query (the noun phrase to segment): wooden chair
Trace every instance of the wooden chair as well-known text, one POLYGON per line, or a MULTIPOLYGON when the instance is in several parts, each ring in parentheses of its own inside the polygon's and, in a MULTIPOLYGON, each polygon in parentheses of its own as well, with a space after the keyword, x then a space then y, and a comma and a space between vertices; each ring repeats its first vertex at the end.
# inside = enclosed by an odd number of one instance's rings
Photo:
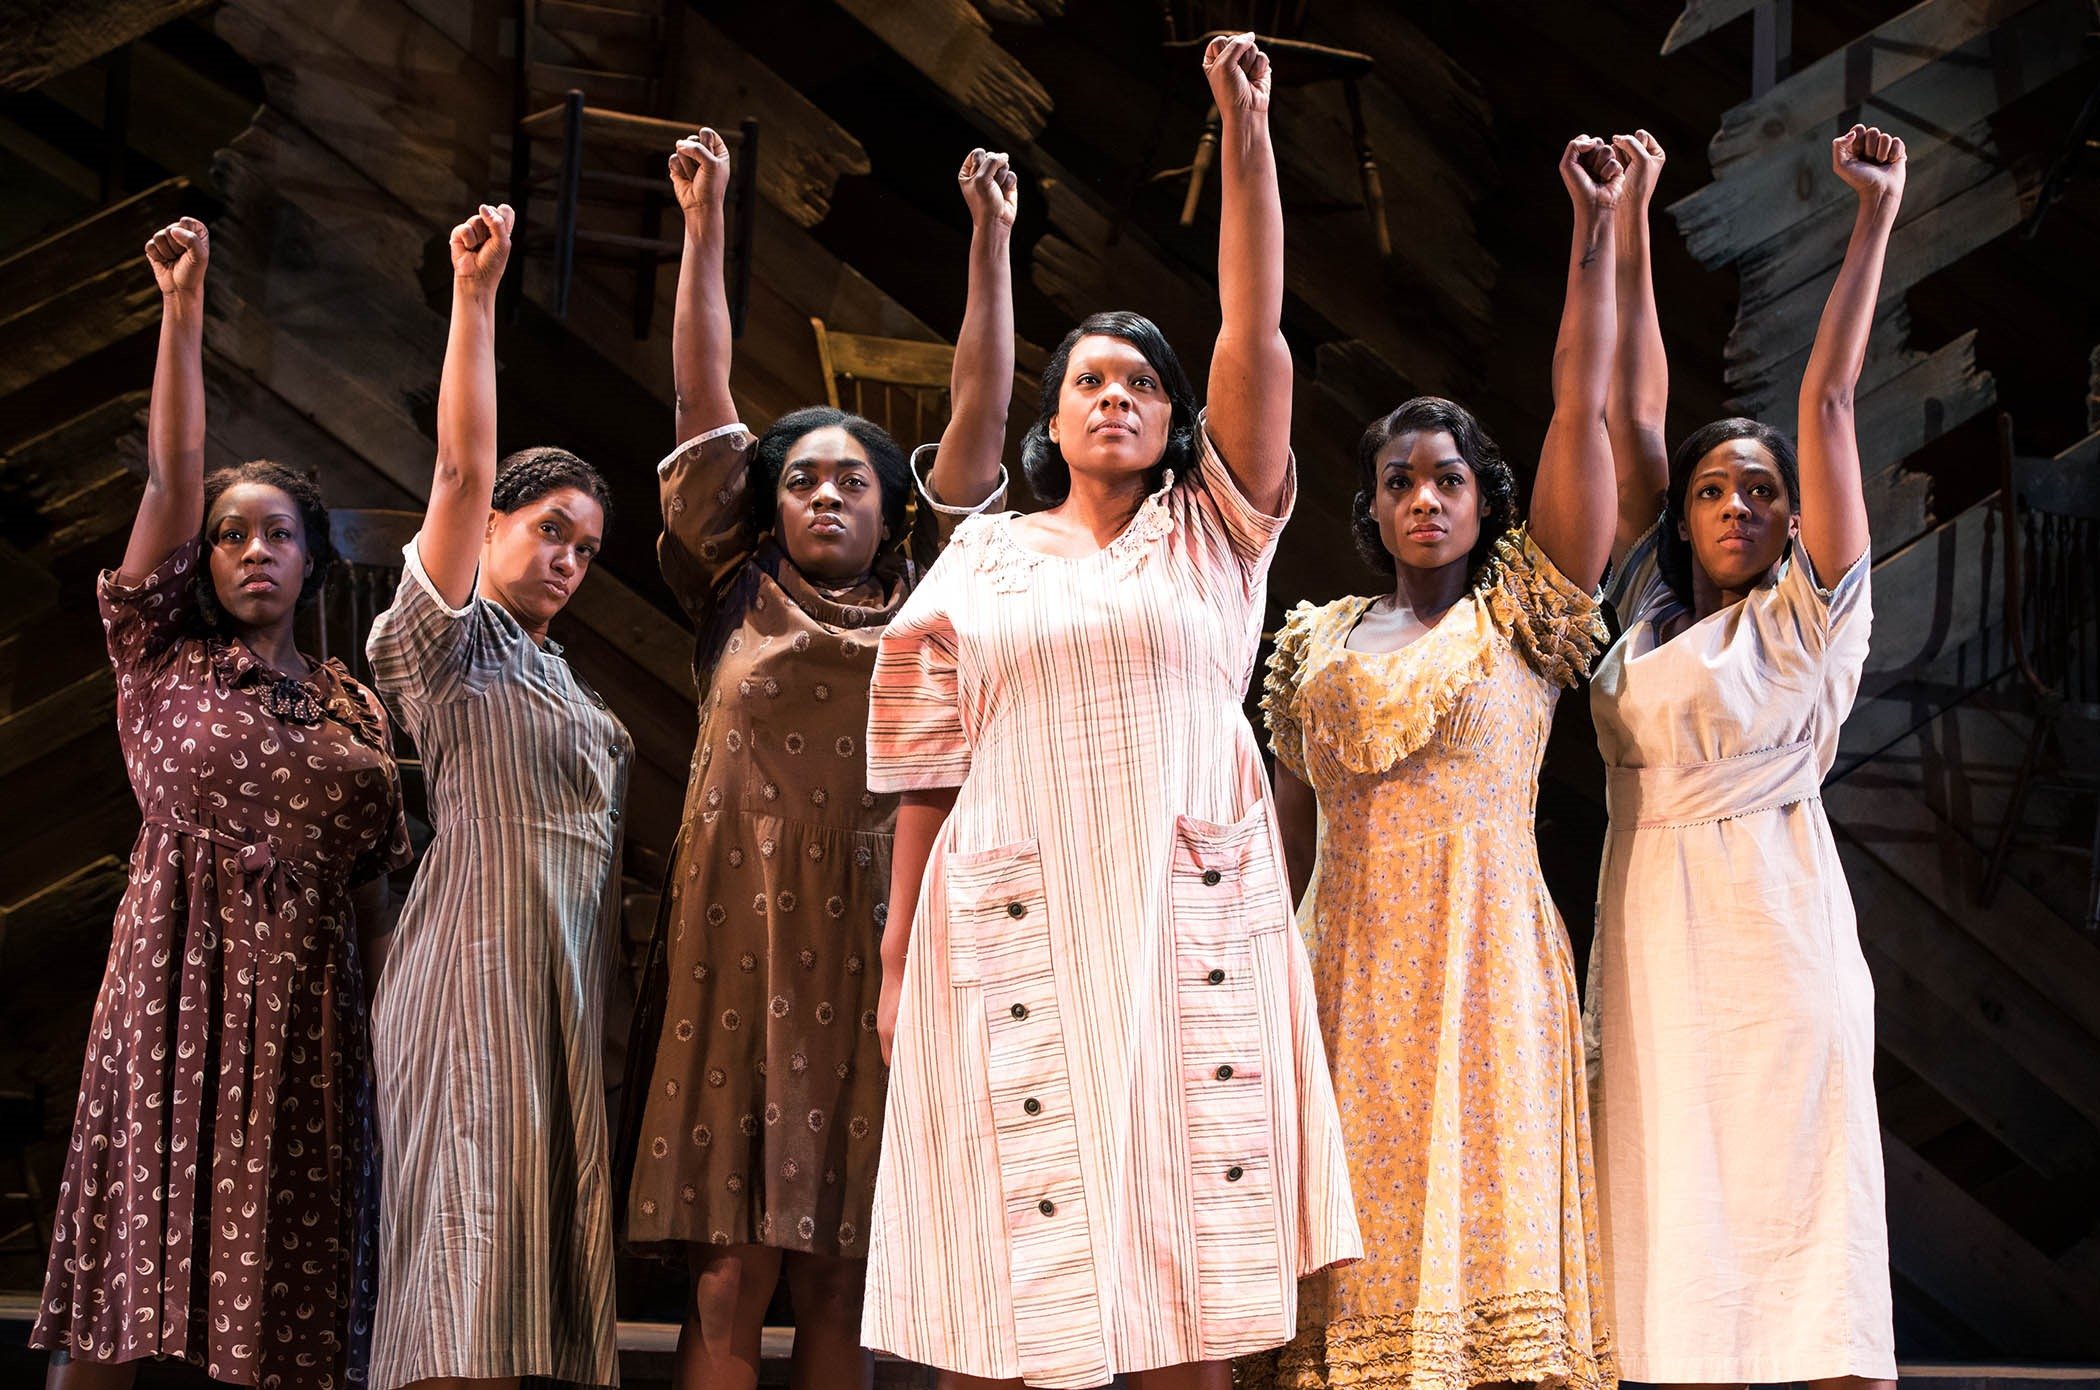
POLYGON ((821 318, 811 318, 829 405, 867 417, 887 430, 906 450, 937 439, 950 414, 949 384, 956 350, 949 344, 847 333, 829 329, 821 318))
MULTIPOLYGON (((678 117, 682 19, 688 0, 517 0, 510 190, 522 250, 551 256, 555 263, 555 318, 566 318, 578 258, 629 264, 634 274, 633 329, 636 339, 648 338, 653 318, 658 268, 681 255, 682 238, 664 236, 663 214, 673 204, 664 169, 669 150, 698 124, 678 117), (535 191, 552 186, 557 198, 552 226, 544 232, 531 229, 528 213, 535 191), (631 232, 580 225, 587 206, 631 215, 631 232), (537 143, 551 143, 559 153, 551 168, 536 169, 533 152, 537 143), (547 61, 542 54, 558 48, 571 62, 547 61)), ((756 206, 757 122, 745 119, 737 130, 722 132, 735 157, 727 267, 733 333, 740 336, 746 311, 756 206)))
POLYGON ((54 1212, 46 1201, 31 1150, 51 1138, 45 1125, 49 1099, 47 1087, 39 1082, 29 1089, 0 1091, 0 1160, 12 1171, 11 1186, 0 1190, 0 1255, 40 1257, 48 1250, 54 1212))
MULTIPOLYGON (((2056 458, 2022 457, 2015 452, 2011 417, 1999 416, 2005 546, 2004 623, 2017 671, 2033 703, 2033 723, 2005 816, 1979 889, 1986 904, 1996 892, 2033 791, 2046 790, 2100 799, 2100 432, 2056 458)), ((2100 804, 2090 842, 2074 849, 2089 860, 2085 928, 2100 932, 2100 804)))
MULTIPOLYGON (((425 520, 422 512, 391 509, 332 508, 329 514, 331 536, 339 562, 326 579, 318 608, 317 654, 323 659, 340 658, 356 678, 372 686, 373 672, 364 650, 375 619, 393 603, 403 572, 403 548, 417 533, 425 520)), ((419 848, 427 837, 428 812, 420 756, 408 734, 395 723, 393 730, 396 760, 411 821, 412 834, 419 848)))
MULTIPOLYGON (((1392 249, 1379 170, 1363 114, 1360 83, 1375 67, 1371 55, 1302 39, 1310 0, 1163 0, 1164 49, 1177 72, 1190 68, 1212 40, 1221 35, 1252 31, 1272 60, 1275 86, 1306 86, 1327 82, 1341 82, 1359 171, 1363 207, 1368 213, 1380 258, 1390 258, 1392 249)), ((1155 174, 1156 181, 1187 175, 1188 185, 1179 220, 1181 227, 1192 227, 1205 179, 1214 167, 1221 130, 1221 114, 1213 102, 1190 165, 1155 174)))

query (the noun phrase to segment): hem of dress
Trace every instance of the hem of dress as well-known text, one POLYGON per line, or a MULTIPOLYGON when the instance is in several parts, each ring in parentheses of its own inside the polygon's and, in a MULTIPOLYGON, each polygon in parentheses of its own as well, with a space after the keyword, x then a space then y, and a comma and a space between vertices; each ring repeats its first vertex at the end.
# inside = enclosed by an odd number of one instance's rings
POLYGON ((1408 1390, 1466 1390, 1488 1383, 1544 1385, 1576 1390, 1608 1390, 1621 1376, 1609 1343, 1586 1351, 1577 1348, 1569 1332, 1563 1299, 1552 1293, 1526 1293, 1479 1301, 1461 1310, 1415 1310, 1405 1313, 1343 1316, 1307 1328, 1266 1362, 1246 1366, 1236 1385, 1284 1390, 1326 1390, 1330 1387, 1404 1387, 1408 1390))
POLYGON ((216 1383, 253 1387, 260 1386, 260 1367, 252 1369, 246 1379, 240 1379, 237 1367, 231 1375, 213 1375, 206 1357, 185 1351, 176 1352, 146 1349, 131 1351, 105 1358, 83 1352, 70 1338, 61 1337, 53 1341, 39 1341, 40 1332, 33 1330, 25 1345, 28 1350, 50 1352, 65 1351, 70 1360, 104 1366, 116 1366, 142 1362, 177 1363, 192 1366, 216 1383))
POLYGON ((1762 1385, 1799 1384, 1841 1377, 1896 1381, 1899 1372, 1893 1353, 1832 1352, 1827 1360, 1817 1357, 1783 1360, 1748 1361, 1725 1359, 1698 1361, 1662 1361, 1620 1365, 1621 1378, 1646 1384, 1727 1384, 1762 1385))
MULTIPOLYGON (((1042 1378, 1030 1378, 1029 1373, 967 1366, 941 1349, 930 1347, 910 1348, 873 1339, 863 1327, 862 1345, 875 1355, 885 1355, 943 1372, 994 1381, 1018 1381, 1029 1390, 1047 1387, 1051 1390, 1090 1390, 1109 1382, 1093 1379, 1076 1379, 1067 1374, 1056 1374, 1042 1378)), ((1110 1362, 1107 1373, 1110 1379, 1192 1364, 1245 1362, 1249 1358, 1272 1356, 1280 1345, 1274 1337, 1262 1333, 1234 1340, 1221 1350, 1180 1359, 1143 1364, 1110 1362)), ((1236 1370, 1234 1378, 1235 1388, 1242 1384, 1236 1370)))
POLYGON ((617 1390, 620 1385, 616 1352, 609 1379, 603 1367, 576 1368, 534 1361, 501 1363, 442 1361, 419 1367, 407 1375, 396 1369, 383 1378, 375 1370, 367 1374, 365 1390, 396 1390, 428 1380, 544 1380, 581 1390, 617 1390))
MULTIPOLYGON (((710 1239, 667 1234, 647 1237, 623 1236, 620 1243, 623 1253, 644 1258, 667 1260, 681 1257, 694 1246, 712 1246, 718 1244, 710 1239)), ((739 1246, 765 1249, 866 1263, 870 1257, 865 1249, 860 1253, 849 1253, 834 1249, 819 1249, 814 1243, 788 1242, 777 1238, 770 1240, 736 1240, 720 1243, 726 1247, 739 1246)))

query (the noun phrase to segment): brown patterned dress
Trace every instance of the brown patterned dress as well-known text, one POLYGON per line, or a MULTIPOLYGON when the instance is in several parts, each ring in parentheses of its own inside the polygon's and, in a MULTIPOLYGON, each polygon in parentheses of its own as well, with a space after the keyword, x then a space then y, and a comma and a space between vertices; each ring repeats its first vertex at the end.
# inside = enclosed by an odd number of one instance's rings
POLYGON ((380 702, 332 661, 303 681, 274 674, 241 641, 191 635, 200 542, 180 546, 135 588, 105 572, 98 595, 118 687, 118 733, 143 818, 91 1028, 42 1301, 30 1344, 101 1362, 179 1357, 227 1383, 324 1389, 362 1381, 374 1283, 377 1175, 364 987, 348 890, 409 858, 399 787, 380 702))
MULTIPOLYGON (((753 534, 746 489, 748 434, 740 425, 693 439, 660 464, 662 571, 695 623, 700 726, 684 810, 637 1016, 625 1110, 626 1238, 637 1243, 761 1244, 794 1251, 864 1259, 886 1083, 874 1025, 896 798, 867 791, 864 748, 870 682, 878 639, 919 573, 909 556, 889 552, 866 584, 844 593, 821 590, 800 572, 771 535, 753 534)), ((928 560, 959 519, 1002 502, 1003 486, 977 510, 941 506, 923 487, 913 549, 928 560)))

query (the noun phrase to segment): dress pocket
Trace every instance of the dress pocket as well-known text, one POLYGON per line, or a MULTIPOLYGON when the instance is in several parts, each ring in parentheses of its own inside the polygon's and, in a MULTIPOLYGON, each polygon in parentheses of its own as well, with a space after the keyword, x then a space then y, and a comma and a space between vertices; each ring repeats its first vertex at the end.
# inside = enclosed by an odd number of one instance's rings
POLYGON ((1284 1298, 1280 1215, 1272 1166, 1276 1097, 1271 1068, 1284 1049, 1271 1022, 1283 934, 1292 924, 1266 804, 1260 802, 1236 824, 1225 827, 1183 816, 1176 823, 1169 878, 1181 1062, 1180 1075, 1203 1316, 1261 1325, 1281 1318, 1284 1298))
POLYGON ((942 861, 942 900, 945 905, 950 984, 959 987, 981 986, 987 973, 1000 973, 1002 953, 1007 974, 1020 962, 1010 959, 1017 948, 1046 947, 1045 918, 1047 903, 1038 841, 1032 837, 981 851, 948 854, 942 861))

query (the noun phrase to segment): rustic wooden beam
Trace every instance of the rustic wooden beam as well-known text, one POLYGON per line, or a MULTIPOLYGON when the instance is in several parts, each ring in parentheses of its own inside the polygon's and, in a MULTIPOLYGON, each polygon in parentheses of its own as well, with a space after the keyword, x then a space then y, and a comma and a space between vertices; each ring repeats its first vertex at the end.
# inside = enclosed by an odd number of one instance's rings
POLYGON ((2036 1172, 2048 1178, 2071 1178, 2100 1171, 2100 1131, 2026 1071, 2019 1061, 1934 994, 1878 948, 1864 948, 1874 982, 1877 1045, 1902 1062, 2036 1172))
POLYGON ((92 923, 107 923, 129 882, 126 861, 106 855, 69 876, 52 883, 26 898, 0 908, 0 951, 10 942, 48 937, 92 923))
POLYGON ((1673 53, 1695 40, 1754 10, 1761 0, 1689 0, 1662 41, 1660 51, 1664 56, 1673 53))
MULTIPOLYGON (((1883 299, 1897 299, 1911 287, 2018 225, 2032 201, 2033 181, 2006 170, 1897 228, 1892 237, 1880 290, 1883 299)), ((1781 362, 1810 347, 1837 272, 1835 267, 1787 290, 1753 313, 1746 309, 1729 339, 1727 377, 1732 386, 1747 389, 1767 375, 1770 364, 1781 362)))
POLYGON ((1799 136, 1753 160, 1739 160, 1713 181, 1668 208, 1694 257, 1710 267, 1734 261, 1750 249, 1786 231, 1825 203, 1854 196, 1830 171, 1829 141, 1854 119, 1878 125, 1905 139, 1913 158, 1923 157, 1947 132, 1968 130, 2021 96, 2076 68, 2084 59, 2084 35, 2092 20, 2085 0, 2043 0, 1964 46, 1947 59, 1927 65, 1835 117, 1804 127, 1799 136))
POLYGON ((1896 677, 1969 640, 1997 620, 1999 602, 1995 569, 1999 562, 2000 526, 1993 495, 1874 564, 1874 588, 1877 598, 1873 639, 1865 666, 1869 677, 1896 677))
POLYGON ((925 76, 968 118, 1016 143, 1031 144, 1041 132, 1053 106, 1051 96, 1022 65, 993 40, 989 23, 964 0, 836 0, 837 4, 925 76))
POLYGON ((0 719, 0 778, 11 774, 32 761, 90 734, 107 733, 115 711, 115 686, 113 674, 104 667, 43 698, 0 719))
POLYGON ((17 0, 0 32, 0 90, 20 91, 36 87, 57 74, 71 70, 128 43, 190 11, 201 8, 207 0, 102 0, 92 5, 73 0, 17 0))
POLYGON ((1832 121, 1922 68, 1945 59, 2031 5, 2036 0, 1926 0, 1791 75, 1762 96, 1727 110, 1708 148, 1709 160, 1717 175, 1742 159, 1759 157, 1832 121))
POLYGON ((2100 1322, 2100 1302, 2089 1283, 2072 1277, 1895 1136, 1882 1132, 1888 1202, 1896 1218, 1888 1222, 1891 1267, 1998 1350, 2044 1360, 2075 1360, 2091 1356, 2091 1329, 2100 1322))

